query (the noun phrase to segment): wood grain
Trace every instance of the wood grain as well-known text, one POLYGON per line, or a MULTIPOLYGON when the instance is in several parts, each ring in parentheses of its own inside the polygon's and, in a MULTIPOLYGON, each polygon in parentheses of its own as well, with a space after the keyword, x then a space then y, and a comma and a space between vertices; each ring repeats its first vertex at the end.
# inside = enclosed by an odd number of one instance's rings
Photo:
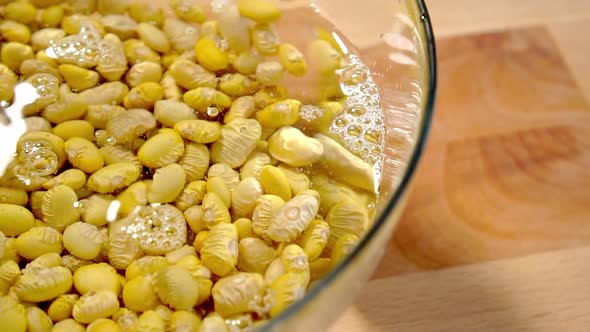
POLYGON ((507 0, 431 0, 427 3, 435 29, 436 36, 443 37, 457 35, 478 34, 484 32, 512 29, 556 22, 569 22, 577 20, 590 18, 590 2, 583 0, 521 0, 517 1, 507 0))
POLYGON ((420 332, 493 331, 552 332, 557 331, 580 332, 588 331, 590 324, 589 306, 590 298, 590 284, 587 277, 590 273, 590 248, 567 250, 443 270, 417 273, 371 281, 355 306, 349 308, 343 318, 332 327, 331 332, 341 331, 354 332, 360 331, 383 332, 387 331, 420 332))

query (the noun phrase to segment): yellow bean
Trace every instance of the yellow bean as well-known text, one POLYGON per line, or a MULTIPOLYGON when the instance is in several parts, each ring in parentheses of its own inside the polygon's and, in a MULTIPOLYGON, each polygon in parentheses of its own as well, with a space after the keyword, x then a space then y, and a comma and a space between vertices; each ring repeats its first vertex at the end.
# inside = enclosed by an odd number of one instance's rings
POLYGON ((194 119, 192 120, 183 120, 178 122, 174 125, 174 129, 184 138, 192 141, 196 143, 202 143, 204 144, 211 143, 218 139, 220 135, 220 126, 218 122, 209 121, 203 120, 194 119))
POLYGON ((124 14, 128 7, 128 1, 124 0, 123 1, 119 0, 97 0, 96 6, 96 10, 100 13, 104 15, 111 14, 124 14))
POLYGON ((276 317, 288 307, 302 298, 305 294, 305 290, 309 282, 309 278, 306 278, 299 273, 289 272, 277 278, 270 286, 270 290, 272 290, 272 306, 269 313, 271 317, 276 317))
POLYGON ((84 120, 91 124, 94 128, 99 129, 105 129, 109 120, 126 110, 122 106, 104 104, 102 105, 89 105, 84 116, 84 120))
POLYGON ((203 319, 199 332, 228 332, 230 331, 225 322, 223 318, 218 314, 214 312, 211 312, 203 319))
POLYGON ((222 76, 219 81, 219 89, 224 93, 232 97, 239 97, 255 93, 258 89, 258 85, 256 81, 251 79, 244 75, 237 73, 230 73, 222 76))
POLYGON ((52 330, 52 332, 86 332, 85 326, 81 324, 72 319, 65 319, 65 320, 57 322, 54 326, 52 330))
POLYGON ((150 277, 138 276, 128 282, 123 289, 123 302, 126 308, 130 309, 137 312, 142 312, 154 309, 159 303, 159 299, 152 285, 152 281, 150 277))
POLYGON ((221 315, 226 317, 238 313, 263 311, 262 299, 264 295, 264 279, 259 273, 239 272, 238 273, 219 279, 212 289, 212 295, 214 302, 215 311, 221 315))
POLYGON ((94 128, 89 122, 82 120, 71 120, 69 121, 65 121, 59 124, 53 128, 52 132, 61 138, 65 141, 73 137, 77 137, 85 139, 91 142, 94 138, 94 128))
POLYGON ((192 312, 188 311, 175 311, 172 315, 170 322, 170 327, 171 331, 192 331, 194 332, 199 330, 201 324, 201 320, 200 316, 192 312))
POLYGON ((361 237, 367 229, 369 222, 366 208, 356 203, 338 203, 333 206, 326 217, 326 221, 330 227, 330 234, 327 247, 332 248, 339 239, 346 234, 350 234, 361 237))
POLYGON ((302 53, 292 44, 284 43, 279 46, 279 56, 281 63, 286 70, 286 71, 295 76, 302 76, 306 74, 307 70, 307 63, 302 53))
POLYGON ((96 72, 91 70, 68 64, 63 64, 58 67, 59 73, 63 76, 66 82, 72 89, 76 90, 81 91, 97 86, 99 82, 100 78, 99 74, 96 72))
POLYGON ((200 87, 187 91, 183 96, 183 101, 189 106, 198 111, 204 115, 209 115, 211 111, 211 108, 218 108, 225 109, 231 107, 231 98, 222 92, 208 87, 200 87))
POLYGON ((279 85, 283 78, 283 72, 284 68, 279 62, 273 61, 267 61, 259 64, 256 69, 256 77, 257 81, 263 85, 268 86, 274 86, 279 85))
POLYGON ((231 196, 231 192, 225 181, 220 177, 212 176, 207 179, 207 193, 215 193, 221 200, 227 208, 231 207, 232 198, 231 196))
POLYGON ((194 246, 196 251, 200 253, 201 250, 205 241, 209 234, 209 231, 204 230, 197 233, 193 243, 193 247, 194 246))
MULTIPOLYGON (((184 123, 190 121, 196 121, 197 117, 195 112, 188 106, 182 102, 174 100, 161 100, 156 102, 154 108, 154 115, 157 120, 164 125, 168 127, 175 127, 177 123, 184 123)), ((177 130, 184 138, 183 130, 177 130)), ((198 133, 194 133, 195 135, 198 133)))
POLYGON ((279 196, 286 201, 290 199, 292 194, 291 192, 291 188, 286 176, 281 169, 271 165, 267 165, 262 167, 260 174, 260 183, 265 193, 279 196))
POLYGON ((31 212, 22 206, 14 204, 0 204, 0 231, 8 236, 17 236, 31 229, 35 224, 35 218, 31 212))
POLYGON ((133 151, 130 150, 125 147, 118 145, 107 145, 100 148, 99 151, 104 160, 106 165, 108 165, 125 162, 129 162, 135 164, 139 169, 143 168, 139 160, 135 155, 133 151))
POLYGON ((137 25, 136 21, 128 16, 120 14, 110 14, 102 17, 101 21, 106 31, 114 34, 122 40, 126 40, 137 36, 137 30, 136 32, 137 25))
POLYGON ((185 257, 190 256, 195 256, 196 258, 196 252, 193 246, 188 245, 184 245, 184 246, 178 249, 166 253, 165 257, 168 263, 172 265, 176 264, 182 259, 185 257))
POLYGON ((238 263, 238 268, 242 271, 260 273, 262 276, 272 261, 275 259, 276 254, 275 249, 270 246, 263 240, 254 237, 251 237, 240 240, 238 247, 239 256, 238 263))
POLYGON ((207 37, 203 37, 195 44, 194 48, 197 59, 201 66, 209 70, 214 72, 223 70, 227 68, 229 64, 229 59, 227 53, 223 51, 217 46, 215 41, 207 37))
POLYGON ((131 17, 138 22, 145 22, 154 24, 159 25, 163 22, 164 18, 164 13, 162 9, 156 5, 151 3, 145 3, 131 2, 128 7, 128 12, 131 17))
POLYGON ((274 103, 266 107, 262 110, 256 113, 256 118, 264 128, 276 128, 293 125, 298 121, 301 102, 293 99, 288 99, 274 103))
POLYGON ((184 143, 181 137, 173 129, 161 129, 157 134, 149 139, 138 151, 138 157, 142 164, 148 167, 155 168, 162 167, 176 162, 184 153, 184 143))
POLYGON ((276 131, 268 140, 269 146, 268 146, 270 154, 275 158, 291 166, 299 167, 311 165, 321 158, 324 150, 322 144, 317 140, 307 136, 297 128, 288 126, 287 127, 283 127, 276 131))
POLYGON ((88 105, 85 100, 80 94, 69 93, 62 96, 59 101, 56 102, 47 106, 41 113, 43 117, 53 123, 60 123, 71 120, 81 119, 85 113, 88 105))
POLYGON ((127 94, 129 92, 129 88, 124 84, 120 82, 108 82, 99 85, 95 87, 87 89, 81 92, 80 95, 84 98, 88 105, 98 105, 107 104, 116 105, 121 104, 124 98, 127 94))
POLYGON ((43 196, 42 211, 43 217, 43 221, 52 227, 60 231, 62 231, 69 225, 79 220, 80 215, 77 204, 77 196, 73 189, 65 185, 58 185, 47 191, 43 196))
POLYGON ((188 23, 174 18, 167 18, 163 26, 163 30, 170 42, 173 48, 176 52, 181 53, 191 51, 193 47, 198 40, 199 36, 199 30, 197 26, 188 23))
POLYGON ((73 273, 83 266, 89 265, 93 263, 92 261, 86 260, 82 260, 72 255, 66 255, 62 257, 61 256, 62 265, 68 268, 73 273))
POLYGON ((121 328, 112 320, 111 319, 99 318, 87 326, 87 332, 122 332, 121 328))
MULTIPOLYGON (((177 84, 175 79, 168 70, 166 71, 163 76, 160 82, 164 90, 164 96, 166 100, 176 101, 180 101, 182 97, 182 91, 177 84)), ((157 101, 155 105, 159 104, 157 101)), ((169 68, 170 66, 166 67, 169 68)))
POLYGON ((245 238, 255 237, 256 236, 252 228, 252 222, 250 219, 246 218, 240 218, 236 220, 233 223, 236 227, 238 231, 238 239, 241 240, 245 238))
POLYGON ((220 138, 211 145, 211 158, 214 162, 219 163, 223 162, 233 168, 241 166, 254 149, 257 141, 260 137, 261 133, 261 129, 260 125, 256 120, 250 119, 236 119, 222 127, 220 138))
POLYGON ((292 193, 296 195, 306 190, 310 189, 310 184, 311 182, 308 176, 296 169, 283 164, 279 164, 278 167, 287 177, 288 181, 290 184, 292 193))
POLYGON ((134 261, 126 268, 125 275, 127 279, 132 280, 138 276, 151 277, 155 276, 156 273, 169 265, 167 261, 164 257, 158 256, 144 256, 134 261))
POLYGON ((28 201, 28 196, 26 191, 12 188, 8 187, 0 187, 0 204, 9 204, 25 206, 28 201))
POLYGON ((235 171, 228 165, 225 163, 212 164, 207 173, 208 178, 213 176, 220 177, 225 181, 230 190, 234 190, 237 185, 238 185, 239 181, 239 174, 235 171))
POLYGON ((156 121, 152 113, 143 109, 132 109, 115 116, 107 122, 106 127, 107 132, 117 144, 121 144, 131 142, 141 135, 145 134, 156 127, 156 121))
POLYGON ((70 225, 64 230, 63 239, 64 247, 72 254, 82 259, 90 260, 96 258, 100 254, 103 244, 106 240, 99 231, 97 227, 91 224, 81 222, 77 222, 70 225))
POLYGON ((101 290, 96 292, 91 292, 81 296, 79 300, 74 305, 72 314, 74 319, 78 322, 86 324, 90 323, 98 319, 112 316, 119 308, 119 302, 115 293, 105 290, 101 290))
POLYGON ((17 42, 25 44, 29 43, 31 36, 31 32, 27 25, 20 23, 12 21, 4 21, 0 26, 0 32, 5 40, 12 42, 17 42))
POLYGON ((254 233, 266 239, 268 238, 268 231, 271 222, 275 215, 281 208, 286 202, 279 196, 266 194, 260 197, 257 202, 252 214, 252 226, 254 233))
POLYGON ((203 207, 200 205, 191 206, 191 207, 184 211, 184 214, 191 231, 196 234, 206 229, 207 228, 203 219, 203 207))
POLYGON ((52 5, 44 10, 41 14, 41 20, 42 26, 49 27, 58 27, 64 15, 64 10, 62 6, 56 5, 52 5))
POLYGON ((5 19, 17 21, 26 24, 32 23, 35 19, 37 14, 37 9, 31 4, 27 2, 10 2, 4 9, 4 15, 5 19))
POLYGON ((111 193, 117 190, 125 188, 135 182, 140 176, 140 171, 134 163, 125 162, 123 163, 118 163, 106 166, 100 169, 89 177, 87 184, 89 188, 99 193, 105 194, 106 193, 111 193))
POLYGON ((57 297, 49 306, 47 310, 48 315, 52 320, 56 322, 64 320, 72 317, 72 312, 74 304, 80 297, 76 294, 64 294, 57 297))
POLYGON ((104 48, 108 49, 109 55, 108 57, 99 57, 97 62, 96 71, 108 81, 112 82, 119 81, 123 75, 127 70, 127 61, 124 46, 119 37, 113 34, 106 34, 102 40, 102 44, 104 48))
POLYGON ((155 26, 151 24, 142 22, 138 24, 136 29, 139 36, 146 44, 147 46, 156 51, 162 53, 167 53, 171 51, 171 46, 165 34, 159 29, 155 26))
POLYGON ((90 141, 86 139, 78 137, 72 137, 65 142, 64 147, 68 156, 68 159, 73 166, 87 173, 93 173, 101 168, 104 164, 104 160, 97 147, 90 141))
POLYGON ((17 239, 16 244, 18 255, 27 259, 33 259, 47 253, 53 252, 58 254, 62 252, 63 249, 62 238, 61 234, 50 227, 42 226, 40 227, 34 227, 20 235, 17 239))
POLYGON ((301 238, 300 243, 304 251, 307 256, 309 261, 312 262, 319 258, 319 257, 326 246, 327 245, 330 233, 330 229, 329 224, 324 221, 319 220, 315 220, 310 223, 308 227, 304 232, 301 238))
POLYGON ((8 296, 2 296, 0 299, 0 328, 4 331, 25 332, 27 328, 27 323, 25 307, 20 303, 16 300, 8 296))
POLYGON ((59 185, 65 185, 70 187, 75 190, 81 188, 85 185, 86 181, 86 175, 81 171, 77 169, 68 169, 57 176, 43 183, 43 188, 48 189, 48 190, 59 185))
POLYGON ((132 311, 125 308, 121 308, 113 315, 112 319, 116 322, 123 332, 131 332, 136 331, 135 326, 138 320, 137 315, 132 311))
POLYGON ((239 2, 239 9, 241 15, 248 18, 260 23, 266 23, 273 22, 279 19, 281 15, 280 9, 270 1, 266 0, 244 0, 239 2))
POLYGON ((187 181, 194 181, 203 179, 207 172, 209 168, 210 158, 210 154, 209 150, 206 145, 202 144, 192 143, 187 143, 185 146, 185 151, 183 155, 178 162, 184 169, 186 173, 187 177, 187 181))
POLYGON ((158 83, 154 82, 144 82, 132 88, 124 99, 124 106, 129 109, 133 108, 137 108, 152 109, 155 103, 159 100, 163 99, 164 93, 162 86, 158 83))
POLYGON ((283 205, 272 220, 267 233, 270 238, 277 242, 291 242, 298 238, 307 227, 317 214, 319 207, 319 194, 315 191, 309 190, 298 194, 283 205))
POLYGON ((51 319, 44 311, 37 307, 26 307, 27 327, 27 331, 32 332, 50 332, 53 326, 53 323, 51 319))
POLYGON ((53 67, 43 61, 35 59, 27 59, 20 64, 19 70, 21 77, 25 78, 25 79, 36 74, 44 73, 53 75, 61 81, 61 76, 56 68, 53 67))
POLYGON ((94 194, 86 199, 83 203, 81 201, 81 219, 85 222, 94 226, 99 227, 103 226, 107 224, 107 218, 108 210, 113 200, 112 196, 108 196, 104 195, 94 194))
POLYGON ((166 325, 164 319, 157 312, 152 310, 149 310, 141 314, 134 327, 134 331, 140 331, 161 332, 166 332, 166 325))
POLYGON ((8 292, 10 287, 14 284, 21 274, 21 271, 19 267, 17 262, 10 260, 4 260, 0 265, 0 294, 4 295, 8 292))
POLYGON ((62 261, 59 253, 50 252, 41 255, 35 258, 29 263, 25 267, 22 271, 24 273, 35 273, 40 270, 51 267, 60 266, 62 265, 62 261))
POLYGON ((323 156, 320 160, 328 169, 332 174, 349 184, 369 191, 374 192, 378 184, 375 183, 373 167, 358 157, 353 154, 341 145, 331 138, 322 134, 316 134, 315 137, 322 145, 324 150, 323 156))
POLYGON ((325 216, 335 204, 348 202, 365 206, 369 203, 370 199, 369 195, 365 192, 361 192, 352 188, 351 187, 325 175, 320 174, 312 177, 311 186, 312 188, 320 193, 320 214, 325 216))
POLYGON ((174 163, 157 169, 153 177, 153 183, 149 188, 147 194, 148 203, 167 203, 174 202, 184 188, 186 181, 186 175, 182 166, 178 164, 174 163))
POLYGON ((181 19, 188 22, 198 23, 202 23, 207 18, 202 8, 198 5, 197 1, 193 0, 171 0, 170 4, 176 15, 181 19))
POLYGON ((36 116, 33 116, 25 118, 25 122, 26 126, 28 132, 40 131, 51 132, 52 128, 50 123, 45 119, 42 117, 36 116))
POLYGON ((26 273, 21 276, 13 287, 15 293, 22 301, 33 302, 42 302, 51 300, 67 292, 71 287, 73 282, 70 270, 61 266, 56 266, 42 269, 34 273, 26 273))
POLYGON ((235 225, 227 223, 220 223, 211 228, 203 243, 200 253, 203 264, 215 274, 222 277, 227 275, 234 269, 237 264, 238 254, 238 235, 235 225))
POLYGON ((262 169, 266 165, 271 164, 271 159, 269 155, 265 153, 259 152, 254 152, 246 161, 242 166, 240 170, 240 178, 243 180, 249 177, 252 177, 258 180, 262 169))
POLYGON ((224 202, 216 193, 210 191, 205 194, 202 204, 203 212, 202 219, 204 223, 208 228, 212 228, 216 225, 223 223, 231 223, 231 216, 227 206, 224 202))
POLYGON ((272 104, 286 99, 288 96, 288 92, 286 88, 281 85, 277 85, 279 86, 274 86, 264 87, 254 94, 255 106, 260 109, 263 109, 272 104))
POLYGON ((154 82, 158 83, 162 79, 163 71, 161 65, 153 62, 145 61, 133 65, 126 75, 126 80, 131 87, 134 87, 146 82, 154 82))
POLYGON ((309 263, 311 264, 310 265, 310 280, 313 281, 321 279, 331 270, 332 266, 332 262, 330 258, 319 258, 309 263))
POLYGON ((92 264, 80 267, 74 274, 74 286, 79 293, 82 294, 92 293, 100 291, 109 291, 116 295, 118 295, 121 291, 121 282, 119 281, 119 277, 116 270, 108 264, 104 263, 98 263, 96 264, 92 264))
POLYGON ((232 62, 232 65, 236 71, 242 74, 246 75, 255 73, 258 64, 263 61, 262 55, 249 51, 240 53, 232 62))
POLYGON ((353 252, 357 245, 358 245, 359 239, 356 235, 350 234, 344 234, 335 242, 332 248, 331 253, 331 259, 332 267, 335 267, 353 252))
POLYGON ((147 193, 152 182, 152 180, 146 180, 144 181, 136 182, 132 184, 120 194, 115 198, 120 204, 119 211, 118 211, 120 215, 126 216, 134 212, 142 206, 147 205, 147 193))
POLYGON ((198 299, 199 285, 197 280, 186 270, 181 267, 175 266, 169 266, 159 271, 156 275, 154 282, 154 288, 160 299, 163 303, 177 310, 188 310, 195 306, 198 299))
POLYGON ((187 184, 181 193, 176 199, 175 206, 181 210, 181 211, 185 211, 185 217, 187 210, 196 205, 201 203, 204 196, 207 190, 205 181, 197 180, 199 181, 193 181, 187 184))
POLYGON ((232 203, 231 205, 234 218, 240 218, 245 217, 250 218, 258 200, 263 194, 263 190, 259 181, 253 177, 247 177, 238 184, 231 195, 232 203))
POLYGON ((194 62, 184 59, 177 59, 169 68, 169 72, 179 86, 189 90, 195 89, 200 87, 215 88, 217 85, 217 79, 215 75, 194 62))

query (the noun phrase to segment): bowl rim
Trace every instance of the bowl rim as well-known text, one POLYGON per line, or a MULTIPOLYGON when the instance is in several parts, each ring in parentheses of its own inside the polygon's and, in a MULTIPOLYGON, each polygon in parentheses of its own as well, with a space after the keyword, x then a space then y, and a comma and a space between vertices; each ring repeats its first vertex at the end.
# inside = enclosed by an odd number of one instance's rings
POLYGON ((422 23, 426 39, 426 47, 428 63, 428 91, 421 123, 421 127, 418 132, 417 140, 405 171, 395 191, 374 224, 360 241, 356 248, 341 262, 323 278, 298 301, 277 316, 269 320, 266 324, 261 327, 260 331, 272 331, 276 328, 280 328, 282 323, 294 316, 299 312, 310 302, 318 296, 324 288, 328 286, 358 257, 376 235, 385 223, 394 208, 398 203, 407 190, 418 165, 420 159, 424 151, 432 120, 437 87, 437 69, 435 40, 430 17, 424 0, 411 0, 417 2, 418 18, 422 23))

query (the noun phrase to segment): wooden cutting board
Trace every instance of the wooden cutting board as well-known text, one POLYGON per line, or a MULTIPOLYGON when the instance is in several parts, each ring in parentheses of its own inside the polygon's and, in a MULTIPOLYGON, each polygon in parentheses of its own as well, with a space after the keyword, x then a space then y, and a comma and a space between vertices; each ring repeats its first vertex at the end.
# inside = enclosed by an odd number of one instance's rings
POLYGON ((431 134, 409 197, 409 203, 380 266, 358 300, 331 329, 335 332, 380 331, 590 331, 590 1, 580 0, 429 0, 428 4, 437 40, 439 73, 438 96, 431 134))

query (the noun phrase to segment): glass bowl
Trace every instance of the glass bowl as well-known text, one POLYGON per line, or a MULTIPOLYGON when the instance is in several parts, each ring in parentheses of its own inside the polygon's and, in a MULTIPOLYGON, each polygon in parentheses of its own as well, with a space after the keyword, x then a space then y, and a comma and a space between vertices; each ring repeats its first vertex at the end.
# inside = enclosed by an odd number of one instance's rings
MULTIPOLYGON (((300 300, 289 307, 279 315, 260 327, 261 331, 324 331, 344 310, 361 290, 380 260, 405 205, 408 188, 422 152, 432 115, 436 84, 436 69, 434 40, 428 14, 423 0, 373 0, 362 2, 350 0, 273 0, 282 10, 282 18, 278 28, 284 41, 296 43, 306 39, 317 26, 324 27, 345 54, 349 52, 358 55, 363 64, 367 66, 378 89, 380 104, 384 114, 384 152, 378 198, 373 224, 352 252, 323 278, 315 283, 300 300)), ((1 136, 10 149, 3 149, 1 156, 3 169, 14 153, 13 148, 25 128, 6 125, 4 120, 1 136)), ((304 80, 290 83, 289 90, 296 98, 304 100, 311 95, 308 82, 304 80)), ((17 105, 12 105, 12 111, 21 114, 20 108, 29 103, 31 91, 22 89, 21 96, 27 96, 17 105)), ((82 10, 95 0, 69 0, 72 4, 82 10)), ((128 0, 154 3, 169 10, 164 0, 128 0)), ((203 1, 204 5, 223 3, 230 0, 203 1)), ((7 109, 8 104, 4 102, 1 106, 7 109)))
MULTIPOLYGON (((433 112, 436 87, 436 57, 434 37, 425 2, 421 0, 374 0, 361 2, 353 0, 311 0, 311 6, 315 12, 328 20, 350 42, 372 73, 378 88, 385 117, 385 147, 383 173, 379 190, 378 208, 372 226, 353 252, 306 293, 304 297, 264 326, 260 331, 325 331, 354 300, 372 274, 384 253, 390 238, 405 207, 408 189, 424 148, 433 112)), ((309 6, 309 1, 283 1, 284 7, 309 6)), ((307 15, 314 15, 308 10, 307 15)))

